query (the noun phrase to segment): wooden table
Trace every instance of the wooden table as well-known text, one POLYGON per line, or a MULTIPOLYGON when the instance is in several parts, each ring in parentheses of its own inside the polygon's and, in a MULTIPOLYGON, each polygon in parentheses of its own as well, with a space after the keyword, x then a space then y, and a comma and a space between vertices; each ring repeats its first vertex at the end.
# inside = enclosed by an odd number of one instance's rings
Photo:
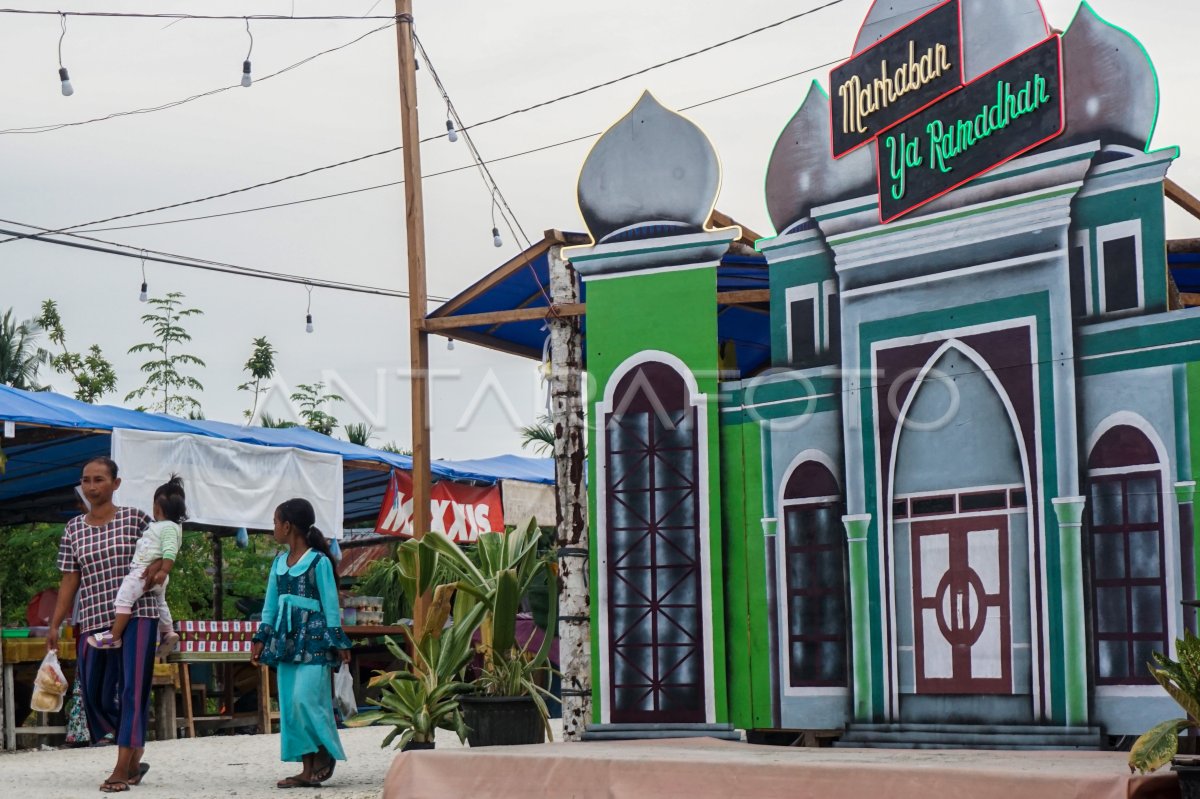
POLYGON ((189 737, 196 738, 195 728, 196 722, 222 727, 242 726, 247 719, 255 721, 260 733, 270 733, 272 721, 280 716, 270 710, 270 673, 268 667, 259 665, 258 698, 258 709, 252 713, 234 713, 233 708, 231 670, 227 668, 225 675, 225 697, 228 713, 198 716, 194 715, 190 669, 190 663, 214 663, 228 666, 241 663, 250 664, 250 654, 246 652, 204 652, 176 652, 168 657, 168 662, 180 665, 181 689, 184 699, 184 722, 189 737))
MULTIPOLYGON (((48 725, 49 713, 39 713, 40 725, 32 727, 16 727, 15 689, 15 672, 17 666, 39 664, 46 653, 46 638, 3 638, 3 643, 0 647, 0 661, 3 665, 4 697, 4 749, 11 751, 16 749, 18 735, 38 735, 65 734, 67 727, 60 725, 48 725)), ((65 637, 60 639, 59 658, 64 666, 75 660, 75 639, 65 637)))
MULTIPOLYGON (((39 713, 40 725, 20 727, 16 726, 15 685, 15 673, 18 666, 31 667, 40 663, 45 654, 46 638, 11 638, 4 639, 0 654, 0 661, 3 665, 4 695, 4 749, 11 751, 16 749, 18 736, 41 735, 61 735, 67 733, 66 725, 48 725, 50 713, 39 713)), ((160 740, 175 738, 175 724, 174 667, 158 663, 155 664, 152 686, 159 689, 156 705, 157 734, 160 740)), ((65 635, 60 641, 58 655, 69 682, 73 683, 72 665, 76 656, 76 639, 65 635)))

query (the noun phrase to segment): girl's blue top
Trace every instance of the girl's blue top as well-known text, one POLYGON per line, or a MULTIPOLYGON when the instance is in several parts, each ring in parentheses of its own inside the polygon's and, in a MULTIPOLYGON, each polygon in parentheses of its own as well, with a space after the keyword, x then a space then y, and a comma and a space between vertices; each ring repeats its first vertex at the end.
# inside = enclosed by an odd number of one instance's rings
POLYGON ((287 552, 281 553, 272 564, 262 615, 262 623, 252 639, 263 644, 260 661, 266 665, 297 664, 337 665, 340 661, 337 650, 349 649, 352 645, 342 628, 337 588, 332 565, 328 558, 311 548, 290 569, 287 564, 287 552))

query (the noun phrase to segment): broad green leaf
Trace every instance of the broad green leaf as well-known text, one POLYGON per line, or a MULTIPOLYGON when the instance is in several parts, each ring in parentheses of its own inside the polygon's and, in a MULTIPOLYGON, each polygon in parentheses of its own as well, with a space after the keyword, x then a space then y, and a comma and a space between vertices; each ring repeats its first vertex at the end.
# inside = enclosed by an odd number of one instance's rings
POLYGON ((375 711, 367 711, 358 713, 354 716, 344 722, 349 727, 364 727, 369 726, 382 719, 386 714, 382 711, 377 710, 375 711))
POLYGON ((1188 719, 1174 719, 1157 725, 1138 738, 1133 745, 1128 760, 1131 770, 1136 769, 1143 773, 1156 770, 1170 761, 1177 752, 1179 733, 1193 724, 1188 719))
POLYGON ((492 645, 495 653, 502 657, 506 657, 516 644, 516 618, 521 597, 516 572, 510 569, 499 573, 497 577, 493 614, 492 645))

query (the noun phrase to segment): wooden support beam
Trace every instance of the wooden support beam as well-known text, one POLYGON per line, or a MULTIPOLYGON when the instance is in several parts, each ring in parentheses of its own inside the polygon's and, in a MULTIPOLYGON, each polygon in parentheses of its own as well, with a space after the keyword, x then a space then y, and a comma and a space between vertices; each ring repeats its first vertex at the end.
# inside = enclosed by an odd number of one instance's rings
POLYGON ((1194 217, 1200 219, 1200 200, 1196 197, 1184 189, 1172 180, 1168 178, 1164 180, 1164 188, 1166 197, 1182 208, 1194 217))
POLYGON ((717 301, 719 305, 739 305, 759 303, 768 303, 770 299, 770 289, 751 289, 745 290, 722 292, 717 293, 717 301))
POLYGON ((756 232, 725 214, 719 211, 714 209, 710 216, 710 223, 719 228, 724 228, 736 226, 740 227, 742 231, 742 235, 737 241, 747 244, 752 248, 757 240, 761 238, 756 232))
MULTIPOLYGON (((475 314, 443 317, 427 317, 424 321, 424 330, 429 333, 445 333, 478 326, 494 326, 511 322, 541 320, 554 317, 572 317, 585 315, 586 307, 584 303, 565 303, 555 307, 555 312, 544 306, 529 308, 520 308, 475 314)), ((767 289, 750 289, 717 293, 717 303, 721 305, 744 305, 769 302, 771 292, 767 289)))
POLYGON ((565 317, 584 316, 585 307, 583 303, 570 303, 557 306, 554 313, 547 307, 522 308, 484 313, 447 317, 425 318, 424 329, 431 333, 457 330, 463 328, 482 326, 489 326, 511 322, 538 320, 549 318, 553 316, 565 317))

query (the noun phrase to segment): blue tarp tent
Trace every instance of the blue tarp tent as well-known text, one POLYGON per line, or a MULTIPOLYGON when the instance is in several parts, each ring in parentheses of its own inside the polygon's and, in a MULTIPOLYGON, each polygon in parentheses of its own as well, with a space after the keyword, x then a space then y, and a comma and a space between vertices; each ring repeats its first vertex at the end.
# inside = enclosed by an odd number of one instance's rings
MULTIPOLYGON (((74 490, 82 464, 89 458, 109 453, 112 429, 126 429, 198 435, 272 447, 288 447, 338 455, 344 460, 345 521, 353 523, 372 520, 378 510, 391 469, 412 470, 411 457, 360 446, 326 436, 304 428, 261 428, 204 420, 188 420, 105 405, 92 405, 50 392, 28 392, 0 385, 0 421, 17 423, 17 437, 0 441, 7 460, 6 472, 0 476, 0 523, 67 518, 75 512, 74 490)), ((434 479, 491 484, 507 479, 546 484, 554 483, 553 460, 506 455, 497 458, 457 462, 434 461, 431 468, 434 479)))
MULTIPOLYGON (((766 258, 752 250, 754 232, 743 230, 744 237, 722 259, 717 269, 718 337, 721 342, 729 342, 735 347, 738 373, 742 378, 757 374, 770 365, 770 319, 767 305, 761 300, 721 303, 718 298, 731 292, 764 291, 770 288, 766 258)), ((505 311, 549 308, 549 249, 556 245, 576 246, 591 242, 588 236, 579 233, 548 231, 542 240, 487 275, 432 312, 428 319, 441 320, 505 311)), ((527 319, 438 330, 440 334, 520 356, 542 360, 547 334, 544 319, 527 319)), ((734 224, 726 217, 722 217, 719 225, 734 224)), ((586 305, 586 291, 581 288, 581 299, 586 305)), ((586 315, 582 325, 586 338, 586 315)))

